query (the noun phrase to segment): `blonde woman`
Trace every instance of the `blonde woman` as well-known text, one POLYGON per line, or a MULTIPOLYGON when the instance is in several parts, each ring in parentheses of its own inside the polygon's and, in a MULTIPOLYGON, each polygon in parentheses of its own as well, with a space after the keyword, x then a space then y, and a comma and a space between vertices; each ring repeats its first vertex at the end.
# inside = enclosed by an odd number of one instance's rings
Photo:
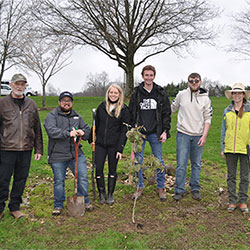
POLYGON ((247 100, 250 96, 250 91, 246 90, 243 84, 239 83, 235 83, 232 88, 232 90, 225 91, 225 94, 228 99, 232 100, 232 102, 224 111, 222 124, 221 131, 221 156, 226 159, 227 167, 227 180, 229 204, 228 208, 228 212, 232 212, 238 207, 242 213, 248 213, 247 201, 248 197, 249 177, 249 160, 247 152, 247 145, 249 145, 250 121, 250 105, 247 100), (239 191, 236 195, 236 183, 237 163, 240 159, 240 176, 239 191))
MULTIPOLYGON (((96 147, 95 152, 96 174, 96 180, 99 193, 99 203, 102 204, 106 202, 111 206, 114 202, 113 193, 115 188, 117 176, 117 166, 118 160, 122 158, 122 154, 126 141, 126 133, 127 129, 124 123, 129 124, 130 120, 130 116, 129 111, 127 107, 123 102, 124 96, 121 87, 113 83, 108 89, 106 93, 106 100, 101 103, 97 108, 95 121, 96 123, 96 147), (103 173, 106 156, 108 156, 108 199, 106 196, 104 175, 103 173)), ((91 142, 92 138, 88 141, 91 142)))

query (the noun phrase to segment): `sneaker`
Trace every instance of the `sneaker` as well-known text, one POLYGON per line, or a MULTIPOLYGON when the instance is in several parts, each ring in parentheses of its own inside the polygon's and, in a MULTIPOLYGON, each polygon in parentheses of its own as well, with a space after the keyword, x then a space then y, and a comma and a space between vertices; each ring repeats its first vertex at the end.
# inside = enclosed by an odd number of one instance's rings
POLYGON ((61 208, 55 208, 52 213, 53 216, 59 216, 62 212, 63 209, 61 208))
POLYGON ((90 203, 86 204, 85 203, 85 207, 86 211, 90 212, 94 210, 94 208, 92 204, 90 203))
POLYGON ((143 188, 139 188, 135 191, 137 192, 134 192, 132 196, 132 200, 136 199, 135 198, 139 199, 143 193, 143 188))
POLYGON ((229 204, 228 208, 227 209, 228 212, 231 213, 237 209, 237 205, 235 204, 229 204))
POLYGON ((196 200, 200 201, 201 200, 201 196, 200 191, 195 191, 197 190, 190 192, 192 193, 192 197, 195 201, 196 200))
POLYGON ((1 212, 0 215, 0 220, 3 218, 4 214, 4 212, 1 212))
POLYGON ((160 199, 160 201, 165 201, 167 199, 166 192, 164 188, 157 188, 157 193, 160 199))
POLYGON ((18 210, 16 211, 10 211, 10 213, 13 217, 17 219, 24 218, 25 216, 25 214, 18 210))
POLYGON ((247 205, 248 204, 242 203, 240 205, 239 203, 239 208, 242 213, 248 213, 249 211, 247 205))
POLYGON ((174 197, 173 195, 174 200, 179 201, 183 198, 184 194, 182 193, 175 193, 174 197))

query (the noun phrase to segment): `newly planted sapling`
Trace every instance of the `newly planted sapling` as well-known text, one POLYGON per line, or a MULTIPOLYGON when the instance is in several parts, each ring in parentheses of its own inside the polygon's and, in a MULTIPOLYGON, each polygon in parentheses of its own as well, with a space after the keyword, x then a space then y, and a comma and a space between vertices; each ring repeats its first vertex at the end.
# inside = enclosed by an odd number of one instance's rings
MULTIPOLYGON (((148 179, 150 178, 149 177, 153 176, 155 171, 160 168, 160 171, 164 171, 164 168, 158 159, 153 156, 148 156, 144 158, 143 163, 144 164, 139 164, 138 161, 137 156, 138 158, 138 153, 142 151, 143 139, 144 135, 139 131, 144 127, 140 126, 138 127, 133 128, 126 133, 126 135, 128 139, 132 144, 131 157, 131 162, 127 165, 129 166, 128 171, 129 176, 133 175, 133 181, 136 183, 137 191, 139 190, 139 184, 138 186, 139 178, 138 173, 140 169, 142 169, 144 176, 148 179)), ((139 196, 135 196, 132 215, 132 222, 135 223, 135 210, 136 202, 139 196)))

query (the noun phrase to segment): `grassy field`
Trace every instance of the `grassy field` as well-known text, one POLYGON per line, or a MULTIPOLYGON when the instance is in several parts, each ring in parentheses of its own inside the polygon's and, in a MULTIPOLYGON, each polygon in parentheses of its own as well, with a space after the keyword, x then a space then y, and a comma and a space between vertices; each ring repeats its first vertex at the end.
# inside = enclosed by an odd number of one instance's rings
MULTIPOLYGON (((172 197, 173 192, 172 185, 167 182, 168 192, 168 201, 160 202, 156 194, 154 185, 146 185, 143 197, 137 202, 136 211, 136 224, 132 223, 131 218, 133 202, 130 198, 136 186, 126 184, 126 169, 130 156, 131 145, 127 143, 124 153, 124 160, 120 161, 118 167, 119 177, 114 195, 116 202, 112 207, 106 205, 100 206, 97 201, 93 203, 95 207, 94 211, 86 214, 81 219, 75 219, 68 216, 66 209, 60 217, 51 217, 53 206, 53 175, 50 167, 47 163, 47 136, 43 127, 45 154, 40 162, 32 161, 30 173, 24 194, 22 208, 29 217, 21 220, 14 220, 8 213, 7 207, 5 211, 5 216, 0 223, 0 249, 137 249, 249 249, 250 243, 250 220, 248 215, 242 215, 239 210, 231 214, 227 213, 226 176, 226 163, 220 156, 220 129, 223 110, 230 102, 225 98, 212 98, 212 104, 214 113, 211 127, 204 150, 201 177, 201 191, 203 199, 199 202, 193 200, 188 192, 180 202, 175 202, 172 197), (221 195, 218 191, 219 187, 225 189, 221 195)), ((74 101, 74 109, 81 114, 85 122, 91 126, 92 122, 91 108, 96 108, 103 98, 76 97, 74 101)), ((173 114, 172 121, 171 138, 163 146, 163 154, 166 165, 176 166, 175 156, 176 114, 173 114)), ((91 164, 91 147, 83 141, 83 150, 88 160, 89 176, 91 164)), ((73 195, 73 179, 70 175, 66 181, 67 197, 73 195)), ((53 108, 57 107, 57 97, 47 97, 47 108, 53 108)), ((39 112, 42 123, 49 111, 43 110, 39 112)), ((33 97, 39 107, 41 107, 41 97, 33 97)), ((152 153, 147 145, 146 150, 147 156, 152 153)), ((90 200, 93 198, 90 184, 90 200)), ((187 173, 190 178, 190 166, 187 173)))

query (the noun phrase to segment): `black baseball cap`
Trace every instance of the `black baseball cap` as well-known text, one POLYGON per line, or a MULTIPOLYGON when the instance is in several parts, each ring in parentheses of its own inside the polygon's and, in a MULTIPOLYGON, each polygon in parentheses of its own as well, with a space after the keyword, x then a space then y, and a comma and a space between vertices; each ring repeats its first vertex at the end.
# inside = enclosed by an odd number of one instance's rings
POLYGON ((73 102, 73 97, 72 93, 68 92, 69 91, 65 91, 61 93, 59 97, 59 101, 64 97, 68 97, 72 99, 73 102))

